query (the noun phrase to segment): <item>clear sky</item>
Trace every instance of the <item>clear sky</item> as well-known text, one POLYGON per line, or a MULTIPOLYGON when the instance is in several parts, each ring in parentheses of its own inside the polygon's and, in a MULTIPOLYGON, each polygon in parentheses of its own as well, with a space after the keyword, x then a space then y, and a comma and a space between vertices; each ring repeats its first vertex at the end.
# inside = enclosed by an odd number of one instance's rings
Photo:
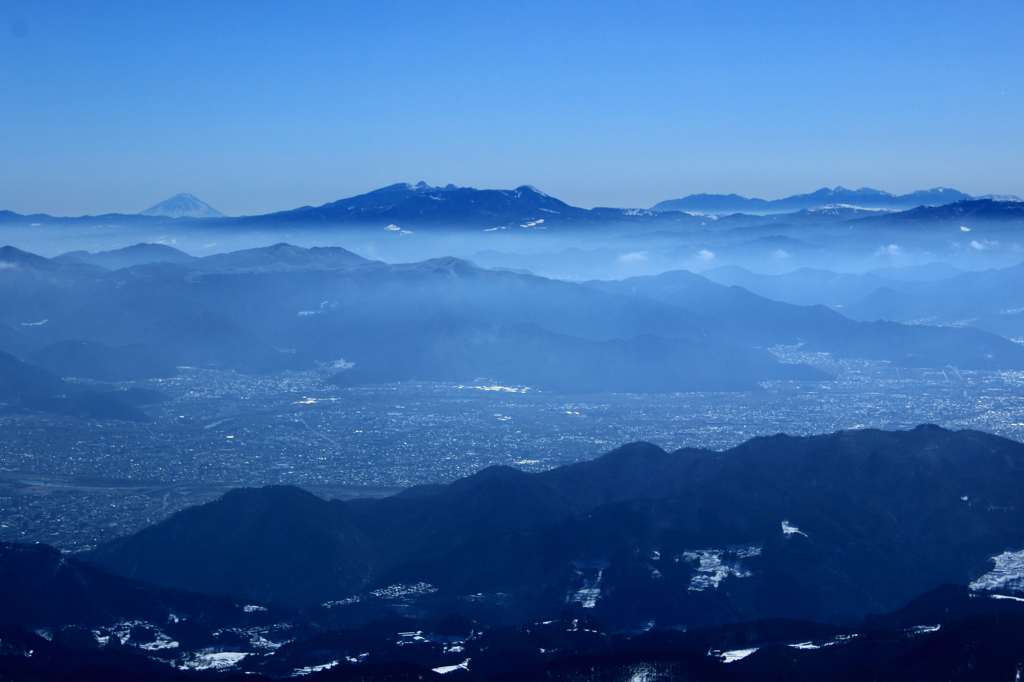
POLYGON ((534 0, 301 2, 0 0, 0 209, 70 215, 140 211, 178 192, 190 192, 227 214, 255 214, 323 203, 401 181, 507 189, 527 183, 577 206, 643 206, 697 192, 734 193, 770 199, 828 186, 873 187, 895 193, 946 185, 975 194, 1024 192, 1024 0, 812 2, 534 0))

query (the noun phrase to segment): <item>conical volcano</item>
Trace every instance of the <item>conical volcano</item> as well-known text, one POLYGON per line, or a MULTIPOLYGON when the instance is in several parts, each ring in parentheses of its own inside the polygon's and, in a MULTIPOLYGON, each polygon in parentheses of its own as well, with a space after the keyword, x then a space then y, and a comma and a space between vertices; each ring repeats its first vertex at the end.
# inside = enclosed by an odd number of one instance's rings
POLYGON ((175 218, 183 217, 202 218, 226 217, 226 216, 191 194, 185 193, 179 193, 166 200, 151 207, 141 212, 141 215, 170 217, 175 218))

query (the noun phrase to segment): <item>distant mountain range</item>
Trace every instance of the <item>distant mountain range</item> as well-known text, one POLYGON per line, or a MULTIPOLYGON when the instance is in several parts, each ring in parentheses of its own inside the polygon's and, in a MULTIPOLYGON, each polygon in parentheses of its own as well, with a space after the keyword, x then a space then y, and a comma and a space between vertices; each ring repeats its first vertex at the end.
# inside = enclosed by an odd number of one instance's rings
POLYGON ((940 206, 966 200, 981 199, 1020 201, 1016 196, 987 195, 975 197, 954 189, 942 188, 919 190, 903 195, 896 195, 876 189, 866 188, 851 190, 838 186, 833 189, 823 188, 811 193, 797 195, 775 200, 767 200, 743 197, 735 194, 694 194, 683 198, 663 201, 652 207, 652 211, 680 211, 716 214, 729 213, 766 214, 787 213, 833 205, 880 209, 904 210, 921 206, 940 206))
POLYGON ((25 216, 0 209, 0 224, 51 224, 158 224, 168 220, 181 221, 187 225, 255 228, 290 225, 311 227, 337 225, 370 226, 401 231, 410 226, 435 228, 442 227, 499 231, 509 229, 546 230, 550 225, 575 226, 620 223, 700 224, 693 217, 682 213, 658 213, 640 209, 594 208, 586 209, 574 207, 526 185, 510 190, 483 190, 457 186, 433 187, 421 182, 415 185, 400 183, 317 207, 305 207, 263 215, 233 218, 212 216, 212 208, 190 195, 178 195, 137 215, 112 214, 71 218, 58 218, 42 214, 25 216))
POLYGON ((162 216, 174 218, 186 217, 193 218, 213 218, 226 217, 222 213, 190 194, 180 193, 141 212, 140 215, 153 216, 162 216))
MULTIPOLYGON (((713 321, 653 300, 637 300, 542 278, 483 270, 452 258, 395 266, 367 261, 342 249, 309 249, 279 245, 198 259, 194 264, 150 263, 105 273, 70 256, 44 260, 12 249, 10 257, 21 266, 0 268, 0 295, 4 320, 42 348, 63 341, 85 341, 111 346, 137 345, 162 361, 150 369, 158 377, 165 364, 233 368, 247 373, 309 368, 343 359, 355 365, 334 379, 347 385, 412 379, 469 382, 481 377, 548 390, 579 391, 662 391, 752 387, 769 378, 827 378, 808 366, 780 364, 774 356, 741 338, 720 338, 713 321)), ((64 365, 67 372, 96 371, 98 364, 78 369, 64 365)), ((49 351, 48 358, 87 357, 49 351)), ((129 254, 140 258, 145 248, 129 254)))
POLYGON ((947 215, 943 212, 919 213, 911 218, 938 221, 973 215, 976 219, 1005 220, 1020 216, 1024 205, 1015 197, 974 197, 955 190, 940 188, 898 196, 872 189, 849 190, 839 187, 772 201, 728 195, 692 195, 683 199, 660 202, 652 210, 613 208, 583 209, 569 205, 526 184, 513 190, 482 190, 451 185, 436 188, 421 182, 416 185, 401 183, 315 207, 308 206, 264 215, 227 218, 191 195, 180 194, 139 214, 57 218, 41 214, 26 216, 0 210, 0 224, 96 224, 151 225, 171 221, 180 225, 233 228, 348 226, 390 230, 399 233, 422 229, 452 228, 485 231, 539 231, 554 227, 565 228, 607 225, 649 227, 654 229, 699 228, 707 221, 690 213, 713 214, 792 214, 794 224, 812 224, 861 219, 889 211, 901 211, 921 206, 960 206, 958 213, 947 215))
POLYGON ((965 369, 1024 369, 1024 346, 976 329, 854 321, 826 308, 779 303, 681 271, 617 282, 570 283, 523 274, 485 270, 451 257, 397 266, 369 261, 341 248, 304 248, 281 244, 196 259, 163 245, 145 245, 96 254, 66 254, 49 260, 6 246, 0 254, 0 323, 0 348, 66 376, 113 380, 167 376, 176 365, 215 367, 258 373, 354 362, 331 380, 342 385, 412 380, 471 382, 479 378, 561 392, 658 392, 757 389, 760 382, 778 380, 827 380, 827 374, 806 365, 781 363, 766 347, 803 342, 808 349, 914 367, 956 366, 965 369))

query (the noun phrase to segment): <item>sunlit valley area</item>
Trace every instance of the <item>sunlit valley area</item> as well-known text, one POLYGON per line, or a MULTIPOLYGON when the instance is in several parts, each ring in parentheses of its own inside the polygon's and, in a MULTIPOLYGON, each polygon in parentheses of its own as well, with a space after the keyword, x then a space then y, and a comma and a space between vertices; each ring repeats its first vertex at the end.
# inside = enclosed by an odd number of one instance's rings
POLYGON ((0 682, 96 680, 627 681, 1019 680, 1024 667, 1024 208, 1019 124, 1018 28, 1024 8, 1009 1, 963 17, 956 2, 932 7, 925 24, 904 30, 915 10, 789 7, 777 13, 751 3, 541 6, 382 7, 158 3, 146 8, 99 2, 0 5, 0 84, 13 96, 0 121, 12 134, 0 162, 0 682), (965 32, 955 69, 931 39, 965 32), (842 16, 850 36, 810 38, 842 16), (645 91, 644 103, 606 94, 645 91), (831 177, 879 186, 846 189, 831 177))

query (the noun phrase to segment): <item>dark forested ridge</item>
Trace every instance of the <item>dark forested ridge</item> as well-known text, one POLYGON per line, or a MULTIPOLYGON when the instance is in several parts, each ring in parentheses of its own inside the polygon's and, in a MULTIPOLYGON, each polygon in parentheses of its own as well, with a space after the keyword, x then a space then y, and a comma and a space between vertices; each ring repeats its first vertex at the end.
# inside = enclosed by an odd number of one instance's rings
POLYGON ((690 627, 777 617, 843 622, 894 608, 941 583, 969 583, 992 569, 990 558, 1019 544, 1024 504, 1024 445, 982 433, 923 426, 908 432, 852 431, 825 436, 757 438, 729 451, 682 450, 671 454, 649 444, 630 444, 593 461, 533 474, 496 466, 446 486, 419 487, 385 500, 326 501, 292 487, 238 490, 211 504, 186 510, 165 522, 97 549, 89 559, 114 571, 167 586, 295 607, 349 600, 348 612, 357 620, 378 617, 388 586, 430 585, 429 590, 411 597, 420 611, 439 615, 452 611, 499 624, 555 616, 568 603, 580 603, 606 624, 629 630, 651 619, 665 626, 690 627))
POLYGON ((471 680, 574 679, 599 669, 603 679, 630 679, 642 673, 657 679, 730 680, 809 680, 1002 679, 1023 664, 1024 597, 1015 596, 1024 573, 1020 549, 1024 445, 982 433, 923 426, 906 432, 851 431, 822 436, 757 438, 728 451, 684 450, 670 453, 645 443, 630 444, 591 461, 531 475, 499 466, 443 486, 421 486, 382 500, 327 501, 291 486, 239 490, 99 549, 84 562, 43 546, 1 545, 0 666, 9 680, 80 679, 86 669, 105 670, 108 679, 164 679, 220 668, 274 677, 303 671, 316 679, 430 679, 442 672, 471 680))

